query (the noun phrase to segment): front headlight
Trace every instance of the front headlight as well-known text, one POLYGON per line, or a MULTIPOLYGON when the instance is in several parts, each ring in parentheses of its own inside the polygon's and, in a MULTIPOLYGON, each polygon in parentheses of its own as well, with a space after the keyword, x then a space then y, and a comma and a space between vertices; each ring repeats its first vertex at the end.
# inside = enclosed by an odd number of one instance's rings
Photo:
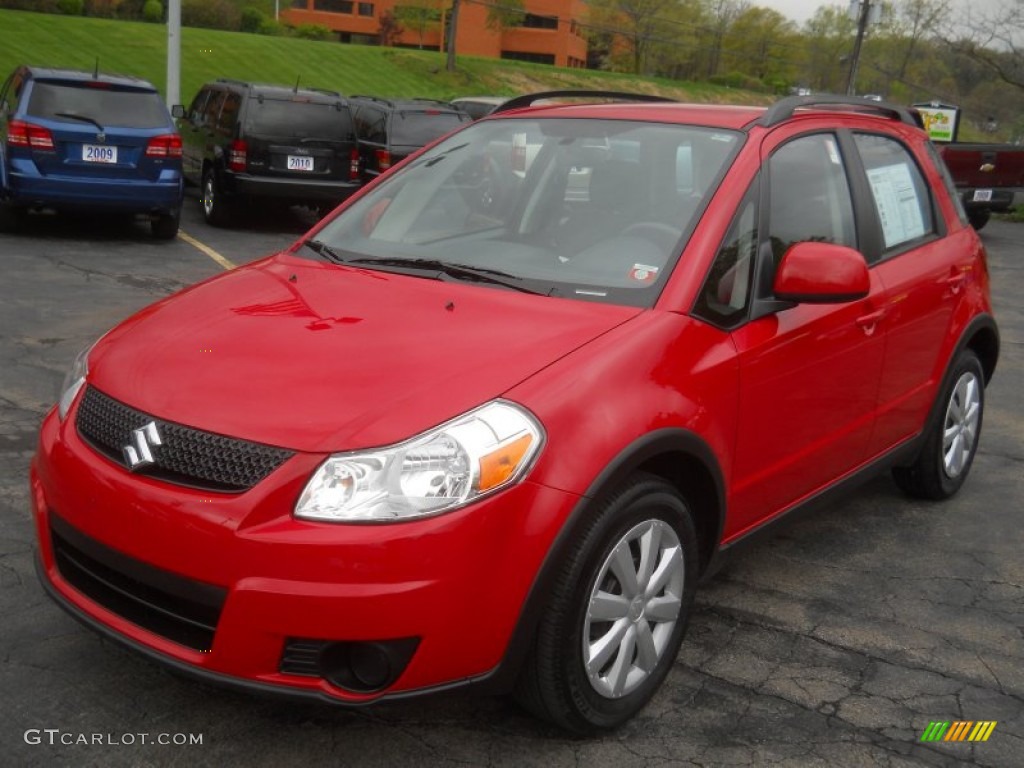
POLYGON ((505 401, 494 401, 448 423, 401 444, 376 450, 333 455, 320 466, 301 494, 295 510, 296 517, 310 520, 340 522, 398 521, 432 515, 462 506, 519 480, 531 465, 543 442, 543 430, 535 418, 521 407, 505 401))
POLYGON ((70 407, 78 393, 84 385, 88 371, 88 354, 94 345, 90 345, 80 352, 76 358, 70 370, 65 377, 61 388, 61 392, 58 402, 58 412, 60 420, 64 420, 70 407))

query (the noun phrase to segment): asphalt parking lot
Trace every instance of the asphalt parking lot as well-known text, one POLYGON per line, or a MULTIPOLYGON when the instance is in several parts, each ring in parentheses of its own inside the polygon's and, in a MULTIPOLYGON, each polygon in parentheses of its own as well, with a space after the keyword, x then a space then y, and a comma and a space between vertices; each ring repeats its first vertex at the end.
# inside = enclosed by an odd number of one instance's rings
POLYGON ((0 236, 0 761, 7 765, 138 765, 545 766, 764 765, 1021 766, 1024 762, 1024 372, 1024 226, 994 221, 984 231, 1003 348, 988 400, 983 435, 971 477, 959 496, 941 505, 909 501, 883 476, 838 505, 777 528, 716 575, 701 591, 687 640, 667 683, 645 711, 621 730, 593 741, 573 739, 532 719, 507 700, 455 694, 357 711, 255 698, 182 680, 84 629, 48 599, 36 580, 27 475, 39 420, 55 400, 65 372, 80 349, 130 312, 224 268, 212 254, 239 265, 293 242, 313 219, 299 210, 279 218, 255 216, 238 230, 214 230, 204 224, 191 200, 177 241, 156 243, 143 225, 119 220, 36 218, 25 233, 0 236), (995 721, 990 738, 984 743, 921 742, 921 735, 932 721, 995 721))

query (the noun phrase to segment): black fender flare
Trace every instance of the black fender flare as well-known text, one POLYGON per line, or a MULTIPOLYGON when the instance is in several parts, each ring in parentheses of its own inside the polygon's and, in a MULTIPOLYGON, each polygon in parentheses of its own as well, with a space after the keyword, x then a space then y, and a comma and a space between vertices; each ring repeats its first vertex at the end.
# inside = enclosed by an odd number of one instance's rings
MULTIPOLYGON (((683 428, 663 428, 642 436, 626 447, 594 478, 584 495, 580 497, 549 549, 524 602, 502 660, 487 676, 486 687, 496 693, 508 692, 513 688, 520 669, 531 647, 535 629, 545 608, 550 589, 568 550, 577 537, 577 532, 585 523, 594 504, 607 492, 621 484, 633 473, 656 462, 677 457, 681 471, 697 463, 703 467, 714 504, 712 529, 706 532, 711 536, 711 550, 716 549, 720 540, 725 517, 725 482, 719 462, 711 447, 697 434, 683 428)), ((678 485, 678 478, 665 477, 671 484, 678 485)), ((711 558, 706 555, 703 565, 711 558)))

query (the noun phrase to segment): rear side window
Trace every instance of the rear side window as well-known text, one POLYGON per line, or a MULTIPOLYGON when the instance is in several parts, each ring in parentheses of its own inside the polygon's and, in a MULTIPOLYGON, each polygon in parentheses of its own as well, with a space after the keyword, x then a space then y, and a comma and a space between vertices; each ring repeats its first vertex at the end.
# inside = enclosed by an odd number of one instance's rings
POLYGON ((351 138, 352 126, 349 108, 343 102, 314 102, 302 99, 290 100, 266 99, 252 99, 249 104, 246 122, 247 133, 277 137, 312 138, 334 140, 345 140, 351 138))
POLYGON ((80 84, 69 84, 36 81, 32 89, 27 111, 29 115, 46 119, 80 123, 70 116, 77 116, 94 120, 104 126, 146 129, 169 126, 170 120, 167 110, 156 91, 142 91, 116 88, 101 82, 94 84, 89 80, 80 84))
POLYGON ((422 146, 451 131, 464 122, 468 121, 468 116, 457 113, 426 110, 428 111, 400 111, 395 113, 392 119, 392 143, 397 145, 416 146, 422 146))
POLYGON ((931 142, 926 142, 926 149, 937 169, 942 179, 945 188, 953 203, 960 221, 965 226, 969 224, 969 219, 960 196, 957 190, 952 176, 941 154, 935 145, 931 142))
POLYGON ((890 250, 930 234, 934 231, 934 226, 930 193, 919 168, 907 149, 900 143, 888 137, 870 134, 855 134, 855 140, 865 168, 882 231, 885 249, 890 250))

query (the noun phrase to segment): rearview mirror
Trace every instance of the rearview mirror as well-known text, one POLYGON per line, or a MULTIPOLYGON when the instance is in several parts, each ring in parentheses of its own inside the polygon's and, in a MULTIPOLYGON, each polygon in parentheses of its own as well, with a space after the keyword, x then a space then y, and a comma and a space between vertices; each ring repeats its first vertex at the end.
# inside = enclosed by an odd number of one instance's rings
POLYGON ((185 109, 183 105, 179 104, 174 104, 171 109, 171 113, 172 117, 177 118, 181 118, 185 117, 185 109))
POLYGON ((778 299, 800 303, 845 303, 866 297, 870 289, 870 276, 864 256, 855 249, 830 243, 812 242, 802 242, 794 245, 785 252, 777 269, 774 281, 773 292, 778 299))

